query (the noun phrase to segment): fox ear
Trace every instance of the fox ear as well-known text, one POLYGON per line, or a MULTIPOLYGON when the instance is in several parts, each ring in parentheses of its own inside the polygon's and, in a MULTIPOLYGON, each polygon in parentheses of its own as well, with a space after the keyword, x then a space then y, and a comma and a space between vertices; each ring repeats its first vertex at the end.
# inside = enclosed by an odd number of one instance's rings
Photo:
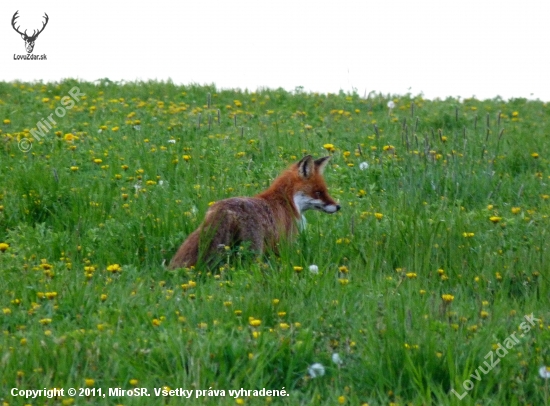
POLYGON ((315 165, 316 168, 319 173, 322 174, 331 157, 330 156, 326 156, 318 159, 314 161, 315 165))
POLYGON ((304 178, 306 179, 310 177, 313 173, 315 168, 315 164, 311 155, 307 155, 300 160, 297 165, 299 175, 304 178))

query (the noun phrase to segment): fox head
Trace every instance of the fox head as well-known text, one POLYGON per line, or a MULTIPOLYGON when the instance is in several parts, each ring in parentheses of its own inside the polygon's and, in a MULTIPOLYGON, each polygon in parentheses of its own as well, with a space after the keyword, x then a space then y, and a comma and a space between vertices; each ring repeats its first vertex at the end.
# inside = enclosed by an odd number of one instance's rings
POLYGON ((335 213, 340 209, 340 205, 329 195, 327 187, 323 177, 323 172, 331 156, 328 156, 315 160, 308 154, 295 165, 295 170, 297 173, 297 180, 294 184, 293 197, 294 204, 299 213, 311 209, 321 210, 327 213, 335 213))

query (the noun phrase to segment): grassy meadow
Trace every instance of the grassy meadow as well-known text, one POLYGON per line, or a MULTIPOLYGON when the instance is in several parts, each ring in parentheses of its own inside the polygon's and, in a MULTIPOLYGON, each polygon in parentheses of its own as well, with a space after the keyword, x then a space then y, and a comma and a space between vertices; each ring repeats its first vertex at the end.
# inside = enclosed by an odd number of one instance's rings
POLYGON ((147 405, 151 404, 264 405, 549 405, 549 384, 541 367, 550 364, 550 293, 548 275, 550 264, 550 105, 538 101, 455 99, 430 101, 414 95, 317 94, 279 90, 220 90, 213 86, 177 86, 171 83, 115 83, 106 79, 96 82, 0 83, 0 400, 5 405, 147 405), (228 256, 227 264, 213 275, 190 270, 169 271, 164 267, 186 236, 199 225, 210 203, 232 196, 253 195, 265 189, 274 177, 305 154, 333 156, 325 174, 330 193, 343 207, 336 215, 306 211, 307 226, 294 242, 282 243, 280 255, 254 261, 243 250, 228 256), (12 389, 82 388, 83 396, 27 399, 12 395, 12 389), (151 397, 109 396, 107 388, 146 388, 151 397), (229 390, 284 390, 288 396, 229 396, 229 390), (194 390, 192 397, 155 396, 154 387, 167 390, 194 390), (75 85, 83 95, 69 96, 75 85))

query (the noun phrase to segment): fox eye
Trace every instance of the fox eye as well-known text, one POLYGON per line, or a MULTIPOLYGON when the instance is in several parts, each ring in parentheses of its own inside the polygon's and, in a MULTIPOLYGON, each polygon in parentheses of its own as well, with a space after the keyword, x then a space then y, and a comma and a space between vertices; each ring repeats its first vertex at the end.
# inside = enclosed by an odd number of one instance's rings
POLYGON ((315 193, 316 197, 319 198, 322 196, 322 192, 318 191, 316 192, 315 193))

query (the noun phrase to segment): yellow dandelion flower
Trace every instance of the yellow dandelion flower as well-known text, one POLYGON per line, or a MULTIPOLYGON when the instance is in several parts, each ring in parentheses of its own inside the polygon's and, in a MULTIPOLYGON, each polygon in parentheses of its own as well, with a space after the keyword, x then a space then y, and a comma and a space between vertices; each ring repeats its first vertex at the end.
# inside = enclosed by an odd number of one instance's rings
POLYGON ((417 274, 413 272, 408 272, 410 273, 406 273, 406 277, 410 279, 414 279, 417 278, 417 274))
POLYGON ((100 164, 103 162, 102 159, 98 158, 95 158, 93 161, 94 163, 99 165, 100 164))
POLYGON ((71 133, 68 133, 64 135, 64 140, 70 142, 74 141, 74 140, 78 139, 75 135, 71 133))
POLYGON ((9 244, 3 242, 1 243, 0 244, 0 250, 1 252, 5 252, 9 248, 9 244))
POLYGON ((261 325, 261 320, 253 318, 249 321, 250 326, 255 327, 257 327, 261 325))
POLYGON ((290 325, 287 323, 280 323, 279 326, 282 330, 286 330, 290 328, 290 325))
POLYGON ((517 214, 521 212, 521 208, 519 207, 512 207, 511 209, 511 213, 513 214, 517 214))
POLYGON ((95 380, 90 378, 86 378, 88 379, 85 379, 85 382, 86 386, 91 387, 95 384, 95 380))
POLYGON ((122 270, 120 265, 118 264, 113 264, 108 266, 107 267, 107 271, 112 273, 116 273, 121 271, 122 270))
POLYGON ((530 154, 532 155, 531 156, 535 159, 539 158, 539 154, 535 152, 534 152, 530 154))
POLYGON ((497 223, 501 221, 502 219, 502 217, 494 216, 492 216, 488 219, 492 222, 496 224, 497 223))
POLYGON ((3 122, 4 125, 8 125, 11 124, 11 120, 9 119, 4 119, 3 122))
POLYGON ((137 379, 130 379, 129 382, 132 386, 137 386, 139 382, 137 379))
POLYGON ((374 215, 377 220, 381 220, 383 218, 383 214, 381 213, 374 213, 374 215))
POLYGON ((299 266, 293 266, 293 270, 298 273, 302 271, 303 271, 303 267, 299 266))
POLYGON ((454 296, 450 294, 443 294, 441 297, 445 303, 449 303, 453 301, 454 300, 454 296))
POLYGON ((323 148, 330 152, 334 152, 335 150, 335 148, 333 144, 328 143, 323 145, 323 148))

